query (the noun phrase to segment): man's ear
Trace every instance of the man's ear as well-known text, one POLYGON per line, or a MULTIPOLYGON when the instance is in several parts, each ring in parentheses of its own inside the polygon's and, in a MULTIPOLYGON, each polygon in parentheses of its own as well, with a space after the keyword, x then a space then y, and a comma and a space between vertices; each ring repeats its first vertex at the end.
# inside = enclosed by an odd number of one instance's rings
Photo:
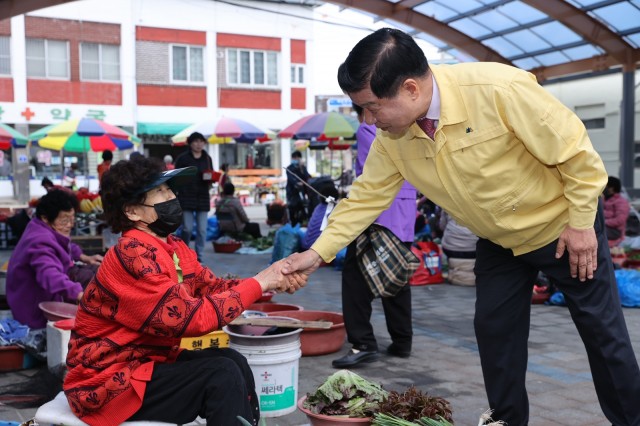
POLYGON ((402 84, 401 89, 406 91, 407 94, 414 100, 418 98, 420 94, 420 86, 416 80, 412 78, 407 78, 402 84))

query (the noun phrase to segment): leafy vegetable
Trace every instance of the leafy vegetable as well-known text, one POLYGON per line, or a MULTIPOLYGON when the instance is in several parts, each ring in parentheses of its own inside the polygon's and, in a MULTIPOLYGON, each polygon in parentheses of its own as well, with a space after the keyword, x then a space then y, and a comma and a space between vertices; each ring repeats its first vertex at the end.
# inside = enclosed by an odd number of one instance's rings
POLYGON ((424 418, 435 419, 443 419, 448 421, 452 421, 452 412, 450 404, 447 400, 439 397, 432 397, 413 386, 401 393, 394 391, 390 392, 387 398, 380 405, 379 412, 400 418, 404 420, 413 421, 424 418))
POLYGON ((453 424, 446 420, 441 417, 438 420, 429 418, 423 418, 419 419, 414 422, 408 421, 395 416, 389 415, 382 413, 377 413, 374 418, 372 424, 374 426, 453 426, 453 424))
POLYGON ((387 397, 388 393, 378 384, 370 382, 358 375, 348 370, 341 370, 331 375, 314 393, 308 394, 303 406, 316 414, 331 415, 347 415, 351 417, 370 417, 379 410, 380 403, 387 397))

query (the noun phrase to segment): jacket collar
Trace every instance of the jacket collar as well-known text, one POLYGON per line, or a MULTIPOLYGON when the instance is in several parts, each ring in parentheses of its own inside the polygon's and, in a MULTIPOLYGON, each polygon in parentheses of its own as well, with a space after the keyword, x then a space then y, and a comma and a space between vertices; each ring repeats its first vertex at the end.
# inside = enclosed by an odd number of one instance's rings
POLYGON ((431 72, 432 72, 439 89, 441 102, 440 123, 443 125, 449 125, 461 123, 468 119, 468 114, 460 89, 459 84, 454 74, 450 70, 451 65, 430 65, 431 72))
POLYGON ((44 232, 50 232, 54 237, 58 243, 63 247, 68 247, 70 243, 70 238, 63 235, 56 231, 52 228, 46 223, 39 218, 34 216, 31 221, 34 221, 34 224, 43 229, 44 232))

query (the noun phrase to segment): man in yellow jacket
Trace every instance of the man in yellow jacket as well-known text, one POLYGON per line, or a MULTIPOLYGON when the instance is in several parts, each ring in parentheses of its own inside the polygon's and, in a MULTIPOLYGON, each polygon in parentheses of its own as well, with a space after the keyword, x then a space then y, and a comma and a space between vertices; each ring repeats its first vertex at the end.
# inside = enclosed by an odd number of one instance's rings
POLYGON ((535 76, 516 68, 493 63, 429 66, 423 52, 409 35, 386 27, 366 37, 356 45, 338 71, 338 83, 351 100, 365 109, 365 120, 379 127, 363 172, 350 191, 349 200, 343 200, 332 213, 328 226, 309 251, 290 256, 283 272, 300 271, 311 273, 322 261, 331 261, 337 252, 362 232, 393 200, 405 179, 478 236, 476 267, 477 302, 474 323, 488 399, 496 419, 504 420, 511 426, 526 425, 530 417, 525 382, 532 288, 539 270, 543 272, 564 292, 571 314, 585 344, 598 397, 604 414, 615 425, 640 425, 640 371, 632 348, 618 297, 599 199, 608 177, 580 119, 535 82, 535 76))

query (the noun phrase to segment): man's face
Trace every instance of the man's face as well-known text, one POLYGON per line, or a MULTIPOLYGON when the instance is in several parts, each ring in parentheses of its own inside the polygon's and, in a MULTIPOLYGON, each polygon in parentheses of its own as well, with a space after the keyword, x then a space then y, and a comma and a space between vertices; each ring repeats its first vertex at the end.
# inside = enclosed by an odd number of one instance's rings
POLYGON ((400 87, 395 96, 388 98, 379 98, 368 88, 348 94, 353 102, 363 108, 364 121, 369 124, 373 124, 378 128, 393 134, 403 134, 416 120, 424 115, 428 109, 431 99, 431 93, 426 93, 418 89, 417 85, 414 80, 407 79, 400 87))
POLYGON ((206 143, 206 141, 202 139, 197 139, 193 141, 192 141, 189 147, 194 154, 196 154, 200 153, 204 150, 206 143))

